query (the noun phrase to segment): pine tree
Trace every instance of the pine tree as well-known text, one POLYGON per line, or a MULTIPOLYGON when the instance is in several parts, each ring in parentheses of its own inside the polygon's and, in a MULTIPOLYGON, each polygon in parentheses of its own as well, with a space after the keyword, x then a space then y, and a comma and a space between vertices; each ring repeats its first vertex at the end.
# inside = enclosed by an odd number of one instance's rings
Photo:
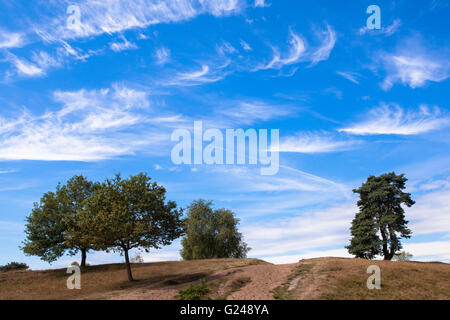
POLYGON ((372 176, 368 177, 367 181, 359 188, 352 191, 359 194, 360 198, 357 204, 359 208, 359 212, 352 221, 351 232, 352 238, 349 246, 346 247, 350 253, 358 257, 371 259, 378 254, 382 254, 385 260, 391 260, 395 253, 402 248, 400 238, 410 238, 412 232, 407 227, 407 223, 402 205, 409 207, 415 203, 411 198, 411 194, 403 192, 407 180, 403 174, 397 175, 393 172, 376 177, 372 176))

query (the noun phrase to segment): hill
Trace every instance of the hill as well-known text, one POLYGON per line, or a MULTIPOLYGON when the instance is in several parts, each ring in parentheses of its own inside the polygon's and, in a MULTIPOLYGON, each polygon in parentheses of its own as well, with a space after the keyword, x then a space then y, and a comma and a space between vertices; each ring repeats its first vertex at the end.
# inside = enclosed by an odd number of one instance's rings
POLYGON ((98 265, 89 267, 81 274, 81 290, 68 290, 66 286, 67 276, 66 269, 35 271, 20 271, 0 272, 0 299, 177 299, 178 290, 187 288, 189 284, 205 280, 210 292, 206 298, 211 299, 347 299, 450 299, 450 264, 440 263, 372 261, 360 259, 336 258, 318 258, 299 261, 293 264, 275 265, 257 259, 220 259, 185 261, 175 261, 133 264, 133 272, 137 281, 131 283, 127 281, 125 266, 121 264, 98 265), (369 276, 366 272, 368 265, 378 265, 381 270, 381 290, 367 290, 366 281, 369 276))

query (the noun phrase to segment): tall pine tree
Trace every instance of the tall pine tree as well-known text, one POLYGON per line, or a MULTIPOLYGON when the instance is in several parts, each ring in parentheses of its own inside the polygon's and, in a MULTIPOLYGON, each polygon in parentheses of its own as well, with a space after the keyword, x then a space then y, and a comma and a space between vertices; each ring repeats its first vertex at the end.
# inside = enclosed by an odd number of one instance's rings
POLYGON ((407 227, 407 223, 402 205, 409 207, 415 203, 411 198, 411 194, 403 192, 407 180, 403 174, 397 175, 393 172, 377 176, 370 176, 364 184, 359 188, 352 191, 359 194, 360 199, 357 203, 359 210, 352 222, 351 231, 352 239, 351 237, 350 245, 346 247, 350 253, 357 257, 371 259, 377 255, 382 254, 385 260, 391 260, 395 253, 402 248, 400 238, 410 238, 412 232, 407 227))

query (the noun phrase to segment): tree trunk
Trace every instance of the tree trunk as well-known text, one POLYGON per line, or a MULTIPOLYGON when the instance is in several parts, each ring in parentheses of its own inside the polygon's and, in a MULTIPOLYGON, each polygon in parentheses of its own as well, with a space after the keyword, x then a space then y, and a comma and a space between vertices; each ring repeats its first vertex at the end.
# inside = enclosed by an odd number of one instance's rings
POLYGON ((386 260, 392 260, 393 257, 395 253, 397 244, 397 239, 395 238, 395 234, 390 226, 388 226, 389 231, 390 243, 390 251, 388 255, 386 260))
POLYGON ((387 244, 387 238, 385 228, 383 225, 380 229, 381 234, 383 242, 383 246, 382 247, 383 252, 384 260, 389 260, 388 257, 389 254, 387 244))
POLYGON ((130 281, 134 281, 132 274, 131 269, 130 261, 129 260, 128 249, 124 248, 123 250, 124 250, 125 259, 126 263, 128 279, 130 281))
POLYGON ((81 249, 82 256, 81 261, 81 265, 80 265, 83 269, 86 265, 86 258, 87 250, 85 249, 81 249))

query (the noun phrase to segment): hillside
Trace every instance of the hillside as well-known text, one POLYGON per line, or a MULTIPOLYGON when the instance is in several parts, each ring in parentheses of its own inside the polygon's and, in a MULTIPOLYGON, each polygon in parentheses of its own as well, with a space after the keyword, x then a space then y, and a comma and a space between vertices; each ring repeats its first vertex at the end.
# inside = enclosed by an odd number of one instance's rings
POLYGON ((220 259, 189 261, 176 261, 136 264, 132 265, 136 281, 130 284, 126 277, 125 266, 121 264, 102 265, 89 267, 82 275, 81 290, 67 290, 66 285, 67 275, 65 269, 38 271, 22 271, 0 272, 0 299, 176 299, 179 290, 185 288, 191 283, 197 283, 204 278, 210 290, 208 299, 380 299, 450 299, 450 264, 439 263, 371 261, 359 259, 331 258, 306 259, 294 264, 275 265, 256 259, 220 259), (381 268, 382 290, 367 290, 366 281, 369 276, 366 272, 367 266, 377 264, 381 268))

